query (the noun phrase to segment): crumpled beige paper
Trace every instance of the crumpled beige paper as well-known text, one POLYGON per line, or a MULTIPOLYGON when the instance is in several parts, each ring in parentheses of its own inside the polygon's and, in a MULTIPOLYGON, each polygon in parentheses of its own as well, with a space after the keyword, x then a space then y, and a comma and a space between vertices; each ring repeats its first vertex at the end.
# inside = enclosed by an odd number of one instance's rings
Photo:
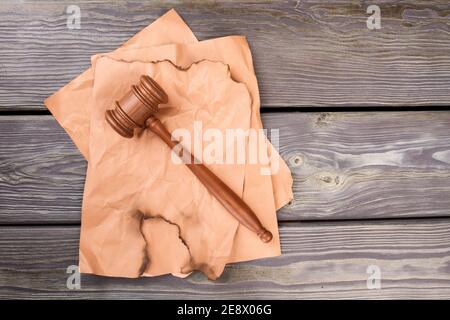
MULTIPOLYGON (((269 143, 266 150, 277 165, 272 175, 261 175, 262 163, 237 165, 213 164, 208 167, 231 187, 255 212, 275 238, 265 245, 251 232, 241 225, 209 194, 184 165, 177 165, 170 161, 170 150, 148 130, 131 139, 123 139, 106 124, 103 113, 139 79, 140 74, 148 74, 157 80, 169 95, 169 102, 157 115, 169 129, 186 128, 192 131, 193 121, 201 121, 204 126, 223 130, 232 128, 261 129, 259 93, 249 48, 244 36, 232 36, 198 42, 188 27, 172 9, 113 52, 92 56, 92 67, 47 99, 45 104, 69 135, 89 162, 83 201, 80 243, 80 272, 103 275, 128 277, 153 276, 170 273, 183 277, 193 270, 200 270, 213 279, 221 274, 226 263, 280 255, 276 210, 292 199, 292 179, 288 168, 269 143)), ((248 146, 256 142, 249 139, 248 146)))

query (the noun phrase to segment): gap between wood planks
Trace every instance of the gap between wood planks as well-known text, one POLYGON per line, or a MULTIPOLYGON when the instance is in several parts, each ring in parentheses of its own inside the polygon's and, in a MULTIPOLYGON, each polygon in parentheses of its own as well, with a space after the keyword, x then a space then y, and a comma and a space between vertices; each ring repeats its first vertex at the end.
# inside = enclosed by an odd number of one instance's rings
MULTIPOLYGON (((311 107, 298 107, 294 106, 278 107, 269 106, 260 108, 261 113, 302 112, 314 113, 329 112, 415 112, 413 111, 422 112, 445 111, 450 111, 450 105, 440 106, 441 105, 431 106, 423 105, 425 106, 402 106, 404 107, 396 106, 364 106, 360 107, 356 106, 343 106, 319 107, 315 106, 311 107)), ((39 115, 51 115, 50 111, 46 109, 39 109, 21 110, 17 111, 13 110, 2 110, 0 107, 0 116, 16 116, 39 115)))
MULTIPOLYGON (((337 225, 361 225, 373 223, 393 223, 391 224, 400 223, 411 223, 423 221, 430 222, 446 221, 450 222, 450 216, 434 216, 432 217, 395 217, 373 218, 351 219, 327 219, 319 220, 321 219, 309 220, 283 220, 278 222, 278 226, 302 224, 303 226, 310 225, 308 226, 321 225, 323 226, 328 224, 337 225)), ((5 227, 18 227, 22 228, 41 227, 80 227, 82 223, 49 222, 44 223, 0 223, 0 228, 5 227)))

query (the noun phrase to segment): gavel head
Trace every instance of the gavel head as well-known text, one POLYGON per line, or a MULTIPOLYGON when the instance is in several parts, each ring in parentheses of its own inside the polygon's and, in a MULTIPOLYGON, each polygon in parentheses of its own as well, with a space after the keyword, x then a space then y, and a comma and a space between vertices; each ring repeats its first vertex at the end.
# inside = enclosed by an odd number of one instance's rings
POLYGON ((144 128, 147 119, 157 112, 159 109, 158 105, 168 103, 168 96, 160 86, 150 77, 146 75, 141 76, 139 85, 132 85, 130 90, 118 101, 115 102, 115 110, 106 110, 106 119, 115 131, 124 137, 129 138, 133 137, 135 128, 144 128))

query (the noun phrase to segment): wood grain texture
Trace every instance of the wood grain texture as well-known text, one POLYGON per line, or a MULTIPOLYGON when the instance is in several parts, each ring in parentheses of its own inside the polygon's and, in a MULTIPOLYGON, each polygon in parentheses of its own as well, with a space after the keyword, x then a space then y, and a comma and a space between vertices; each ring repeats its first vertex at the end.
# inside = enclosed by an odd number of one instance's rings
POLYGON ((208 299, 246 299, 269 298, 273 299, 346 298, 450 298, 450 222, 448 220, 404 223, 328 224, 324 223, 282 224, 280 229, 283 252, 281 257, 229 265, 220 279, 215 282, 208 281, 203 275, 195 273, 184 280, 168 276, 154 278, 126 279, 81 275, 81 290, 68 290, 66 286, 67 276, 66 267, 78 264, 78 227, 0 227, 0 298, 92 298, 181 299, 185 298, 208 299), (381 289, 367 289, 367 268, 372 265, 378 267, 381 273, 381 289))
POLYGON ((450 216, 450 112, 430 112, 304 113, 274 114, 263 117, 266 128, 280 128, 280 152, 288 162, 295 178, 294 189, 295 198, 292 204, 280 212, 280 219, 363 219, 393 217, 450 216))
MULTIPOLYGON (((364 113, 275 113, 262 115, 265 128, 280 130, 280 152, 293 173, 295 198, 292 204, 279 211, 279 220, 338 219, 356 219, 449 216, 450 200, 450 112, 368 112, 364 113)), ((79 223, 86 163, 66 134, 51 116, 2 116, 0 120, 0 224, 12 224, 79 223)))
POLYGON ((309 0, 295 1, 185 1, 177 2, 149 1, 143 2, 98 0, 94 1, 80 0, 75 2, 81 9, 81 29, 68 29, 66 8, 75 3, 71 0, 31 1, 7 0, 0 7, 0 110, 28 110, 43 109, 42 101, 89 66, 91 54, 112 50, 174 6, 201 40, 234 34, 246 35, 253 50, 255 67, 260 85, 263 106, 296 106, 300 107, 323 106, 439 106, 450 104, 450 3, 446 0, 423 1, 407 0, 380 0, 375 3, 381 7, 381 30, 369 30, 366 25, 367 16, 366 9, 373 1, 334 0, 330 1, 309 0))
POLYGON ((51 116, 0 116, 0 224, 27 223, 39 224, 52 223, 80 223, 81 204, 86 170, 86 162, 65 132, 51 116))

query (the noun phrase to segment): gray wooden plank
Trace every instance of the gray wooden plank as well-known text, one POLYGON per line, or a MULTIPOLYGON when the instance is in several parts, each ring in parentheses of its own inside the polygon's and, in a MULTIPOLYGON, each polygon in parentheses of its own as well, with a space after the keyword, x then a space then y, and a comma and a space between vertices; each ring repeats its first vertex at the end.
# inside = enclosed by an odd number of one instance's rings
POLYGON ((79 223, 86 168, 86 162, 65 132, 51 116, 0 116, 0 224, 21 223, 79 223))
MULTIPOLYGON (((292 204, 279 211, 279 220, 338 219, 354 219, 449 216, 450 200, 448 196, 450 192, 450 112, 367 112, 363 113, 281 113, 263 114, 263 121, 267 129, 280 129, 280 151, 293 173, 295 198, 292 204)), ((2 116, 0 120, 0 224, 14 224, 79 223, 86 163, 63 130, 51 116, 2 116)))
POLYGON ((222 276, 215 282, 208 281, 203 275, 195 273, 184 280, 167 276, 154 278, 126 279, 81 275, 81 290, 68 290, 66 284, 68 266, 77 264, 79 227, 0 227, 0 298, 99 298, 173 299, 194 298, 198 299, 267 298, 277 299, 342 298, 408 298, 450 298, 450 220, 444 220, 383 223, 285 223, 280 226, 283 255, 279 257, 229 265, 222 276), (379 268, 381 279, 381 289, 367 289, 370 268, 379 268))
POLYGON ((180 3, 164 2, 146 2, 98 0, 94 2, 83 0, 21 1, 3 1, 0 10, 0 110, 27 110, 44 108, 41 103, 46 97, 87 68, 91 54, 112 50, 168 10, 174 6, 192 28, 200 40, 233 34, 246 35, 252 47, 257 75, 260 85, 262 101, 264 106, 386 106, 449 105, 450 101, 450 22, 448 15, 450 4, 447 0, 420 1, 406 0, 380 0, 375 3, 381 7, 381 30, 368 30, 366 9, 373 2, 356 2, 349 0, 321 1, 317 0, 264 2, 246 1, 220 1, 210 2, 184 1, 180 3), (66 7, 75 4, 81 8, 81 29, 67 29, 66 7))
POLYGON ((302 113, 274 114, 263 117, 266 128, 280 128, 280 152, 289 164, 295 178, 294 189, 295 198, 292 204, 280 212, 280 219, 348 219, 402 217, 448 216, 450 212, 450 134, 450 112, 432 112, 302 113))

